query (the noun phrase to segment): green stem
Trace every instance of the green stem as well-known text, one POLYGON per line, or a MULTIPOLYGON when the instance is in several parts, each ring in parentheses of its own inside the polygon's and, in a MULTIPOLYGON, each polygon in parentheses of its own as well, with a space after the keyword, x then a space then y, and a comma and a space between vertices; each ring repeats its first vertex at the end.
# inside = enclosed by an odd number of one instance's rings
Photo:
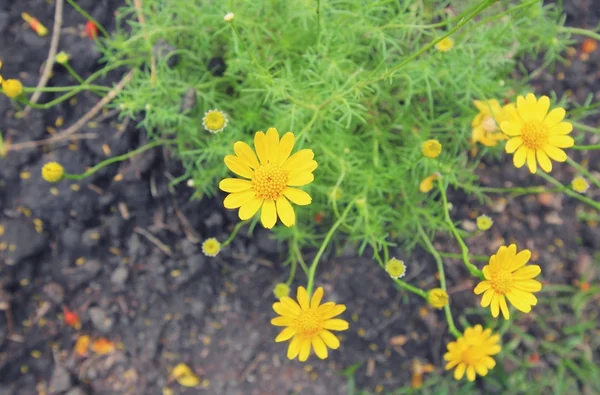
POLYGON ((317 35, 316 40, 318 45, 320 39, 321 25, 321 14, 320 10, 321 6, 321 0, 317 0, 317 6, 316 10, 317 18, 317 35))
POLYGON ((544 186, 536 186, 532 187, 512 187, 508 188, 496 187, 482 187, 478 188, 483 192, 492 193, 516 193, 520 194, 539 193, 548 192, 549 190, 544 186))
MULTIPOLYGON (((462 254, 454 253, 443 252, 439 252, 440 256, 450 258, 462 259, 462 254)), ((488 262, 489 261, 489 257, 481 255, 471 255, 470 258, 472 260, 484 262, 488 262)))
POLYGON ((65 174, 65 179, 76 180, 81 180, 93 174, 99 170, 113 163, 120 162, 128 159, 138 154, 158 146, 166 144, 173 144, 177 142, 173 141, 157 140, 139 148, 122 155, 107 159, 99 163, 87 171, 81 174, 65 174))
POLYGON ((245 220, 237 223, 228 238, 221 244, 221 248, 223 248, 229 245, 234 239, 239 231, 242 227, 244 225, 249 222, 249 220, 245 220))
POLYGON ((463 262, 471 274, 479 278, 483 279, 483 273, 478 269, 470 262, 468 254, 469 249, 460 235, 454 224, 451 219, 449 214, 447 198, 446 194, 445 187, 442 182, 438 182, 438 186, 442 197, 445 217, 446 221, 452 233, 456 239, 460 246, 462 255, 463 262))
POLYGON ((586 29, 570 27, 566 26, 559 26, 558 29, 561 32, 580 35, 589 37, 594 39, 600 41, 600 34, 594 32, 586 29))
MULTIPOLYGON (((420 225, 418 225, 418 231, 424 243, 429 251, 433 256, 436 262, 440 278, 440 286, 447 294, 447 288, 444 269, 442 260, 440 256, 430 240, 420 225)), ((444 307, 445 316, 448 324, 449 330, 457 339, 463 335, 457 329, 452 316, 449 302, 444 307)))
POLYGON ((595 185, 599 188, 600 188, 600 181, 595 177, 584 167, 580 165, 580 164, 568 157, 567 158, 567 163, 571 165, 573 167, 578 171, 583 174, 595 185))
POLYGON ((535 174, 538 174, 547 181, 562 189, 564 193, 581 201, 600 211, 600 203, 597 202, 587 197, 575 192, 569 188, 566 187, 556 179, 548 174, 540 170, 535 174))
POLYGON ((296 258, 298 262, 303 270, 306 276, 310 275, 309 274, 309 270, 304 260, 297 242, 295 238, 294 239, 292 243, 292 249, 296 256, 296 258))
MULTIPOLYGON (((70 91, 74 89, 79 89, 83 88, 83 90, 98 90, 107 92, 110 91, 110 88, 104 86, 96 85, 89 85, 85 84, 83 85, 70 86, 54 87, 46 87, 39 89, 42 92, 66 92, 70 91)), ((36 88, 32 87, 24 87, 23 90, 24 93, 31 93, 36 91, 36 88)))
POLYGON ((293 258, 291 261, 291 267, 289 276, 285 283, 289 288, 292 282, 295 277, 297 266, 297 259, 293 258))
POLYGON ((600 134, 600 128, 595 128, 579 122, 574 121, 570 121, 570 122, 575 128, 588 132, 596 134, 600 134))
POLYGON ((93 22, 98 28, 106 38, 110 38, 110 36, 104 27, 100 24, 88 13, 76 4, 74 0, 67 0, 68 3, 78 12, 85 18, 93 22))
POLYGON ((571 149, 576 150, 591 150, 600 149, 600 144, 597 144, 593 145, 584 145, 580 146, 578 145, 570 147, 571 149))
POLYGON ((314 279, 316 271, 319 261, 337 228, 342 224, 350 210, 354 205, 354 200, 348 204, 342 215, 333 225, 325 237, 309 269, 307 288, 307 292, 310 298, 314 287, 314 279))
MULTIPOLYGON (((411 285, 404 281, 399 279, 392 279, 397 285, 406 290, 426 299, 427 299, 427 292, 421 289, 411 285)), ((385 264, 382 260, 379 254, 376 244, 372 241, 370 244, 373 249, 375 258, 381 268, 385 271, 385 264)), ((384 252, 387 256, 387 248, 384 248, 384 252)), ((387 259, 384 261, 386 262, 389 260, 387 259)))
POLYGON ((67 69, 67 70, 71 76, 77 80, 80 84, 84 84, 84 80, 83 79, 68 63, 61 64, 67 69))

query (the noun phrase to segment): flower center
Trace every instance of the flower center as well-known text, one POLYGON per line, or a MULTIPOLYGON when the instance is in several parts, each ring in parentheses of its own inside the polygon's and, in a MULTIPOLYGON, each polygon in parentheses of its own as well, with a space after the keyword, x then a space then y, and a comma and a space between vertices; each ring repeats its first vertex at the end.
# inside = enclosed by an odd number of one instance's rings
POLYGON ((493 132, 497 130, 498 128, 497 124, 493 117, 489 116, 487 116, 482 120, 481 124, 484 130, 488 132, 493 132))
POLYGON ((212 111, 207 114, 205 119, 205 123, 208 128, 212 130, 217 130, 223 127, 225 122, 225 118, 220 112, 216 111, 212 111))
POLYGON ((542 148, 548 141, 549 137, 549 131, 547 127, 541 122, 537 121, 530 121, 525 123, 524 123, 521 129, 521 136, 524 142, 524 144, 527 148, 536 149, 542 148))
POLYGON ((511 273, 505 270, 499 270, 491 274, 491 286, 497 293, 501 294, 505 294, 510 290, 513 281, 511 273))
POLYGON ((485 355, 482 351, 482 347, 478 347, 473 345, 469 345, 468 348, 463 351, 461 358, 467 365, 475 365, 479 364, 485 355))
POLYGON ((322 329, 322 320, 316 310, 312 309, 307 309, 309 310, 304 310, 296 320, 296 327, 299 335, 305 337, 309 338, 314 336, 318 334, 322 329))
POLYGON ((252 181, 253 187, 258 198, 266 200, 274 200, 280 197, 287 185, 289 176, 288 171, 284 170, 281 166, 272 163, 268 163, 260 166, 255 172, 252 181))

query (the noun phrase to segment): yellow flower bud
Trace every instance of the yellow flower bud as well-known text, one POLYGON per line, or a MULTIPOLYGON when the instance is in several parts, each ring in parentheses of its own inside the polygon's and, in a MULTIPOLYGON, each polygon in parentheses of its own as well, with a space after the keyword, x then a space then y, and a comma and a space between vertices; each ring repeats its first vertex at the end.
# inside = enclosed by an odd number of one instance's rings
POLYGON ((441 154, 442 150, 442 146, 439 141, 434 139, 430 139, 423 143, 422 148, 422 152, 424 156, 431 159, 436 158, 441 154))
POLYGON ((70 57, 70 55, 64 51, 62 51, 58 53, 55 58, 56 62, 60 64, 65 64, 69 61, 70 57))
POLYGON ((2 87, 4 94, 10 98, 14 98, 17 97, 22 94, 23 88, 22 84, 19 80, 13 79, 2 80, 2 87))
POLYGON ((486 230, 490 229, 493 224, 493 221, 489 216, 485 215, 479 215, 476 220, 477 228, 482 231, 486 231, 486 230))
POLYGON ((63 166, 56 162, 50 162, 45 164, 42 168, 41 173, 44 180, 48 182, 53 183, 60 181, 64 176, 64 170, 63 166))
POLYGON ((289 294, 290 290, 288 285, 284 283, 278 283, 274 288, 273 292, 275 297, 278 299, 289 296, 289 294))
POLYGON ((446 306, 448 303, 449 298, 447 292, 440 288, 434 288, 429 291, 427 295, 427 300, 430 305, 435 308, 440 309, 446 306))

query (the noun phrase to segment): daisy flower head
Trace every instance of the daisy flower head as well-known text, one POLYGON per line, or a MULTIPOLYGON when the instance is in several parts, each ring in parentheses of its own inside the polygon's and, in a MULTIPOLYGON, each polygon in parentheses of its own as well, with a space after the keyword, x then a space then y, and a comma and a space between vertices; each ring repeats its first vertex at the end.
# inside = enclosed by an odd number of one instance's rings
POLYGON ((233 21, 235 16, 233 12, 228 12, 224 17, 224 21, 228 22, 232 22, 233 21))
POLYGON ((487 375, 488 371, 497 364, 491 356, 498 354, 501 350, 501 346, 499 345, 500 337, 497 333, 493 335, 490 328, 483 330, 481 324, 476 326, 467 328, 462 336, 455 341, 448 343, 447 348, 448 352, 444 356, 444 360, 447 361, 445 369, 450 370, 456 367, 454 374, 454 378, 458 380, 462 379, 466 372, 467 379, 471 382, 475 380, 476 375, 483 376, 487 375))
POLYGON ((264 227, 270 229, 276 224, 278 216, 284 225, 289 227, 294 225, 296 221, 295 213, 290 201, 298 205, 307 205, 311 203, 312 199, 308 193, 294 187, 306 185, 312 182, 314 178, 313 172, 318 166, 315 160, 313 151, 309 149, 303 149, 290 156, 295 140, 294 133, 288 132, 279 139, 279 132, 274 128, 269 128, 265 134, 261 130, 255 134, 254 143, 255 153, 249 145, 241 141, 235 142, 234 147, 235 155, 227 155, 224 159, 226 165, 232 172, 245 179, 231 178, 222 179, 218 187, 229 194, 224 201, 224 206, 229 209, 239 208, 239 219, 244 220, 251 218, 260 210, 261 221, 264 227))
POLYGON ((319 359, 326 359, 328 355, 328 348, 338 349, 340 345, 339 339, 331 331, 343 331, 348 329, 349 325, 347 321, 335 317, 339 315, 346 310, 345 305, 329 302, 321 304, 324 292, 322 287, 317 288, 311 299, 304 287, 299 287, 297 291, 297 302, 291 298, 286 296, 281 298, 279 302, 273 303, 273 309, 279 316, 271 320, 271 325, 285 327, 276 338, 275 342, 281 342, 291 340, 288 347, 287 356, 290 359, 298 358, 302 363, 308 359, 312 348, 319 359))
POLYGON ((437 309, 441 309, 447 305, 449 300, 449 296, 448 296, 447 292, 440 288, 435 288, 430 290, 427 294, 427 300, 429 304, 433 307, 437 309))
POLYGON ((273 292, 274 296, 278 299, 289 296, 290 289, 288 285, 284 283, 279 283, 275 285, 273 292))
POLYGON ((214 109, 206 112, 202 120, 202 124, 205 129, 209 132, 215 134, 220 132, 226 127, 228 123, 228 119, 226 114, 222 111, 214 109))
POLYGON ((422 148, 422 154, 426 157, 431 159, 436 158, 441 154, 442 150, 442 146, 439 141, 434 139, 430 139, 423 143, 422 148))
POLYGON ((560 162, 566 161, 568 155, 561 149, 570 147, 574 145, 574 139, 568 135, 573 129, 572 124, 563 120, 566 114, 565 109, 558 107, 549 112, 550 102, 548 96, 541 96, 538 101, 533 94, 529 94, 525 97, 518 96, 516 106, 511 106, 508 110, 511 114, 510 120, 503 121, 500 125, 502 131, 511 138, 506 143, 505 149, 507 153, 514 154, 513 161, 515 167, 520 168, 527 162, 530 173, 536 173, 538 164, 545 172, 549 172, 553 169, 550 159, 560 162))
POLYGON ((447 52, 451 50, 454 45, 454 41, 451 37, 447 37, 436 43, 435 48, 439 51, 443 52, 447 52))
POLYGON ((431 175, 422 180, 419 186, 419 190, 421 193, 425 193, 429 192, 433 189, 434 185, 434 181, 438 180, 440 176, 438 173, 435 173, 431 175))
POLYGON ((2 88, 5 95, 10 98, 15 98, 19 96, 23 91, 23 85, 19 80, 15 79, 4 79, 1 83, 2 88))
POLYGON ((521 311, 527 313, 531 312, 531 306, 537 305, 537 299, 532 293, 541 290, 542 284, 534 278, 542 271, 539 265, 526 265, 531 257, 531 251, 526 249, 518 253, 516 245, 512 243, 509 247, 501 246, 497 252, 490 257, 489 264, 483 267, 483 273, 485 280, 481 281, 473 290, 476 295, 483 294, 481 306, 486 307, 490 306, 492 317, 498 317, 500 310, 505 319, 509 319, 510 315, 506 299, 516 308, 521 311))
POLYGON ((46 181, 50 183, 55 183, 63 179, 65 173, 63 166, 56 162, 48 162, 42 167, 41 172, 42 178, 46 181))
POLYGON ((202 252, 207 256, 211 257, 215 257, 219 254, 221 247, 221 245, 219 241, 215 238, 207 238, 202 244, 202 252))
POLYGON ((583 177, 579 176, 576 176, 572 181, 571 185, 574 191, 578 192, 579 193, 584 193, 589 189, 589 185, 587 181, 583 177))
POLYGON ((493 224, 493 221, 489 216, 485 215, 481 215, 477 217, 476 222, 477 228, 482 231, 485 231, 490 229, 493 224))
POLYGON ((506 137, 500 130, 499 124, 504 121, 509 119, 508 116, 507 106, 501 107, 498 101, 494 99, 483 101, 475 100, 474 103, 479 112, 474 118, 472 122, 472 135, 471 140, 472 144, 480 143, 485 146, 490 147, 496 146, 499 140, 506 140, 506 137))
POLYGON ((394 279, 398 279, 404 276, 406 272, 406 266, 404 261, 392 258, 386 263, 385 268, 386 272, 394 279))

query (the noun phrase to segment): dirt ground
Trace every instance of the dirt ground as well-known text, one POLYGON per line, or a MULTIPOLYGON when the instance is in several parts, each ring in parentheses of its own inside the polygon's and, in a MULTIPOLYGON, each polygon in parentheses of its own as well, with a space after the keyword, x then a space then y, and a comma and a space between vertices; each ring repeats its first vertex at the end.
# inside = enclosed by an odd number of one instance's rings
MULTIPOLYGON (((201 379, 201 394, 345 394, 348 380, 339 371, 356 365, 356 386, 374 392, 384 392, 409 384, 414 360, 435 365, 437 374, 443 374, 442 351, 448 338, 442 313, 425 307, 418 298, 398 292, 368 254, 360 258, 351 246, 328 253, 319 269, 319 284, 325 287, 327 299, 347 304, 351 329, 343 334, 342 347, 324 362, 312 357, 306 365, 285 358, 285 345, 273 343, 278 329, 270 325, 273 286, 288 276, 280 264, 287 252, 261 228, 251 238, 244 230, 216 259, 204 256, 197 241, 212 236, 224 241, 237 221, 235 213, 222 210, 222 198, 191 200, 192 189, 183 184, 171 189, 168 182, 184 172, 167 150, 152 149, 130 161, 110 166, 80 182, 45 183, 39 174, 42 164, 57 159, 69 172, 78 173, 109 156, 119 155, 145 144, 144 131, 108 112, 80 130, 98 137, 14 152, 0 159, 0 311, 0 394, 162 394, 165 387, 177 394, 198 393, 198 389, 184 389, 170 377, 171 368, 181 362, 187 363, 201 379), (75 341, 82 335, 106 339, 116 347, 108 355, 80 355, 74 351, 75 341), (83 326, 78 330, 64 324, 63 306, 79 314, 83 326)), ((544 281, 553 284, 572 284, 588 271, 600 244, 600 228, 577 219, 578 203, 561 195, 542 194, 510 199, 495 196, 487 209, 460 194, 452 194, 453 214, 467 229, 482 211, 492 212, 495 224, 491 231, 468 241, 474 254, 491 255, 504 240, 536 251, 533 261, 544 266, 544 281)), ((38 37, 20 18, 21 11, 29 12, 50 28, 53 22, 54 6, 46 0, 4 0, 0 6, 0 56, 3 76, 18 76, 26 86, 36 86, 49 46, 49 37, 38 37)), ((34 111, 19 120, 12 102, 0 96, 0 128, 5 140, 14 144, 46 137, 75 122, 100 99, 87 92, 48 111, 34 111)), ((569 65, 560 65, 550 74, 542 74, 535 82, 537 92, 567 94, 582 103, 590 92, 598 100, 600 49, 582 58, 577 43, 569 65)), ((84 77, 101 68, 95 43, 83 34, 85 20, 66 3, 60 48, 72 54, 71 66, 84 77)), ((516 170, 507 157, 502 163, 489 158, 480 170, 483 185, 491 186, 531 185, 540 182, 523 169, 516 170)), ((447 274, 454 308, 475 307, 471 281, 459 260, 447 260, 447 274)), ((421 250, 407 258, 401 250, 393 254, 408 261, 407 279, 427 288, 435 284, 433 259, 421 250)), ((591 1, 566 1, 569 23, 584 27, 596 26, 600 11, 591 1)), ((110 30, 114 25, 114 13, 121 0, 78 0, 79 5, 110 30)), ((76 81, 58 64, 48 86, 75 85, 76 81)), ((600 172, 600 159, 579 151, 574 159, 587 160, 589 169, 600 172)), ((575 174, 566 166, 558 166, 553 175, 568 183, 575 174)), ((457 252, 454 242, 440 238, 437 245, 441 251, 457 252)), ((125 70, 116 70, 102 81, 110 86, 120 79, 125 70)), ((41 102, 53 100, 55 94, 43 94, 41 102)), ((588 195, 599 199, 597 190, 588 195)), ((598 127, 597 119, 587 123, 598 127)))

